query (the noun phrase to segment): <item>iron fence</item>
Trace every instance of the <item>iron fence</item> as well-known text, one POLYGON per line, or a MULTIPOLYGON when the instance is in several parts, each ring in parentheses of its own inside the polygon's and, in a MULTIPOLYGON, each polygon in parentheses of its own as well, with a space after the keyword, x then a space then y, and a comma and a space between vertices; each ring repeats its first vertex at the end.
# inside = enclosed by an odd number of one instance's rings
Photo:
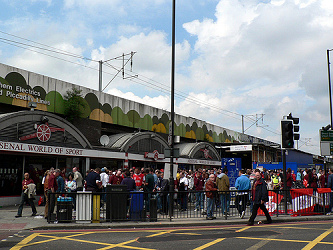
MULTIPOLYGON (((192 190, 186 191, 162 192, 147 192, 139 191, 127 192, 123 187, 115 185, 111 191, 99 192, 48 193, 48 198, 49 202, 48 207, 48 222, 70 222, 75 221, 79 223, 102 222, 133 221, 146 221, 169 220, 189 218, 207 218, 207 196, 205 191, 196 191, 192 190)), ((289 190, 269 190, 269 201, 266 206, 271 216, 278 216, 282 214, 287 214, 293 216, 324 214, 328 213, 329 203, 329 193, 319 193, 310 189, 293 189, 289 190)), ((253 204, 251 200, 251 191, 243 191, 231 190, 227 192, 214 191, 213 217, 224 219, 235 218, 243 218, 248 219, 251 215, 253 204)))

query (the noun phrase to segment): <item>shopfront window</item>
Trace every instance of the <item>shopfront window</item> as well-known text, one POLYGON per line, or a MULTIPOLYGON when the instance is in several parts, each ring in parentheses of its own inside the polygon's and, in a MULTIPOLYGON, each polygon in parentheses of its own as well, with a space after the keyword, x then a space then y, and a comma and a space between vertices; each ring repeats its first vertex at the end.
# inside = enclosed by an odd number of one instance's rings
POLYGON ((21 156, 11 155, 7 155, 1 154, 0 157, 0 196, 8 196, 17 195, 21 194, 21 184, 23 176, 23 172, 22 168, 23 164, 23 157, 21 156))

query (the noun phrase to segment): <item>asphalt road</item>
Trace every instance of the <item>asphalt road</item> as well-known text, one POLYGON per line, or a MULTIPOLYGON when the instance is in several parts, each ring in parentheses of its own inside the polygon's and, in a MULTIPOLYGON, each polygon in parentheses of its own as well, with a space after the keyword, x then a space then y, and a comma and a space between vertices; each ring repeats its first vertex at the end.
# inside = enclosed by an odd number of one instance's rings
POLYGON ((82 250, 87 249, 139 249, 143 250, 150 249, 194 249, 198 250, 203 249, 290 249, 333 249, 333 225, 331 221, 323 222, 305 222, 264 225, 262 224, 249 227, 244 225, 226 226, 173 228, 147 229, 128 229, 90 230, 80 230, 70 231, 66 230, 50 231, 24 231, 0 241, 0 249, 78 249, 82 250))

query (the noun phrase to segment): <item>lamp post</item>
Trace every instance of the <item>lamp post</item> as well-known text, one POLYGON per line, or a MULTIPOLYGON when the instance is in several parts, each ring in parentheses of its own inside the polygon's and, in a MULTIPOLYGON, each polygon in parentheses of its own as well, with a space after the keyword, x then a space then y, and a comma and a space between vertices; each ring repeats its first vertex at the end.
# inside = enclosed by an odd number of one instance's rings
POLYGON ((170 221, 171 221, 173 214, 173 203, 174 181, 173 165, 174 155, 174 92, 175 64, 175 4, 176 4, 175 0, 173 0, 172 7, 172 50, 171 71, 171 131, 170 146, 171 150, 170 155, 170 174, 169 185, 170 189, 169 214, 170 221))
POLYGON ((327 52, 327 58, 328 74, 329 89, 329 93, 330 107, 330 124, 332 129, 333 124, 332 111, 332 99, 331 84, 330 67, 330 61, 329 54, 331 50, 332 52, 332 49, 328 49, 327 52))

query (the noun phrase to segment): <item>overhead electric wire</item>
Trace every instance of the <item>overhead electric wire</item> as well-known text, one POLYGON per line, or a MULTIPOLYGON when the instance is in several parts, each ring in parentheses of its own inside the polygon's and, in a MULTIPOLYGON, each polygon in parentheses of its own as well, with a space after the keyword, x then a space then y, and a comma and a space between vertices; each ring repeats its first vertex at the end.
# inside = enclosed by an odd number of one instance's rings
MULTIPOLYGON (((32 40, 28 39, 15 35, 4 32, 0 30, 0 34, 1 33, 11 36, 27 41, 40 45, 41 45, 47 48, 51 48, 58 51, 63 52, 74 57, 80 58, 86 60, 97 62, 99 61, 95 60, 94 60, 90 58, 84 57, 80 55, 69 52, 64 50, 47 45, 46 45, 42 43, 36 42, 32 40)), ((43 49, 45 50, 47 49, 41 48, 39 49, 43 49)), ((34 46, 32 45, 26 45, 29 46, 34 46)), ((12 41, 15 42, 17 41, 12 41)), ((8 38, 7 40, 9 40, 8 38)), ((17 43, 19 43, 18 41, 17 43)))
POLYGON ((48 51, 50 52, 64 55, 77 58, 80 59, 93 61, 98 62, 98 61, 84 57, 67 52, 66 53, 62 51, 53 50, 36 46, 28 44, 15 41, 9 39, 1 38, 0 37, 0 41, 4 42, 4 41, 26 46, 31 47, 42 50, 48 51))
MULTIPOLYGON (((74 62, 61 58, 49 55, 45 53, 32 50, 28 48, 27 47, 32 47, 38 49, 60 54, 73 57, 80 59, 88 60, 96 62, 98 62, 99 61, 95 60, 78 55, 62 50, 40 43, 35 42, 31 40, 27 39, 1 31, 0 32, 1 33, 15 37, 24 40, 38 44, 47 47, 49 47, 47 48, 44 48, 32 45, 11 40, 10 39, 0 38, 0 41, 14 46, 22 48, 51 57, 65 61, 71 63, 89 68, 96 70, 98 70, 85 65, 74 62), (52 48, 55 50, 47 49, 52 48)), ((230 113, 238 116, 241 115, 231 111, 225 110, 210 104, 207 104, 206 102, 191 98, 184 93, 184 95, 175 93, 178 97, 194 102, 198 102, 202 105, 209 107, 218 111, 221 110, 226 113, 218 112, 223 114, 227 113, 230 113)), ((105 61, 107 65, 118 71, 118 73, 114 75, 114 76, 111 81, 115 78, 116 78, 119 72, 120 71, 113 66, 107 63, 109 61, 113 59, 118 59, 122 57, 123 56, 119 56, 105 61)), ((138 79, 152 85, 156 86, 158 89, 155 90, 160 90, 161 86, 157 86, 156 84, 152 84, 151 82, 145 81, 142 79, 138 79)), ((166 85, 148 78, 146 79, 148 79, 155 82, 160 84, 166 86, 166 85)), ((171 90, 163 88, 167 91, 169 92, 164 92, 169 94, 171 90)), ((231 117, 236 118, 234 117, 229 115, 227 116, 231 117)), ((178 91, 176 91, 182 93, 184 92, 178 91)), ((103 73, 105 73, 104 70, 103 73)))
MULTIPOLYGON (((0 32, 1 33, 11 36, 34 43, 43 46, 47 48, 45 48, 8 39, 4 38, 0 38, 0 41, 4 43, 38 53, 57 59, 71 63, 76 65, 81 66, 98 71, 99 69, 75 62, 62 58, 54 56, 38 51, 29 48, 27 47, 31 47, 40 50, 44 50, 50 52, 72 57, 79 59, 92 61, 95 62, 100 62, 97 60, 95 60, 63 50, 47 45, 14 35, 1 31, 0 32)), ((176 91, 175 95, 180 98, 188 101, 197 105, 205 106, 217 112, 230 117, 238 120, 238 117, 242 115, 232 111, 226 110, 201 100, 195 99, 186 93, 181 91, 176 91)), ((153 89, 159 91, 163 93, 170 94, 170 90, 168 85, 162 83, 149 78, 144 76, 140 74, 140 76, 149 80, 149 81, 139 78, 132 79, 134 78, 126 79, 128 80, 153 89), (158 84, 151 83, 153 82, 158 84)), ((106 62, 111 60, 115 60, 120 58, 123 56, 118 56, 103 62, 106 65, 113 69, 119 71, 116 75, 108 72, 102 71, 104 73, 110 75, 114 75, 111 81, 117 77, 122 77, 118 75, 121 70, 106 62)), ((277 133, 266 128, 262 127, 264 129, 272 133, 277 134, 277 133)), ((246 117, 244 118, 254 121, 256 120, 246 117)), ((129 75, 128 73, 125 74, 129 75)), ((107 87, 106 86, 103 90, 107 87)))

